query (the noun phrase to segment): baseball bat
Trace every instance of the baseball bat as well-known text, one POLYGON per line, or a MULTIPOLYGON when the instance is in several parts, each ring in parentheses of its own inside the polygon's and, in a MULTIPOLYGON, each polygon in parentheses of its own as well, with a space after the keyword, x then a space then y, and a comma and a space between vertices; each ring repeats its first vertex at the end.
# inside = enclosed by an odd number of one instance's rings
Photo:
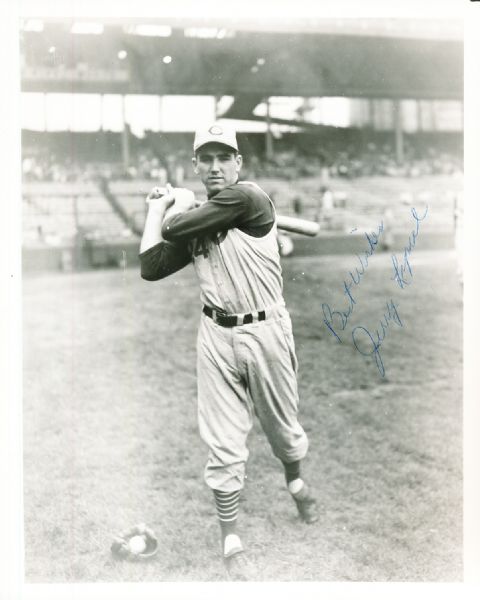
POLYGON ((288 232, 297 233, 313 237, 317 235, 320 229, 320 227, 318 223, 304 219, 289 216, 277 215, 277 228, 288 232))

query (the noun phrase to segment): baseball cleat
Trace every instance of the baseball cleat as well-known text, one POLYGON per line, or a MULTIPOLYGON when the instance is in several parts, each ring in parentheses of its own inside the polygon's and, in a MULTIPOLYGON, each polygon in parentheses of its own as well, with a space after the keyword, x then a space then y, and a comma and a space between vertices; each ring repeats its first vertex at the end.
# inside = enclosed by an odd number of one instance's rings
POLYGON ((252 567, 246 556, 244 551, 239 551, 224 558, 224 563, 230 580, 235 581, 250 581, 254 579, 252 571, 252 567))
POLYGON ((300 491, 294 494, 291 494, 296 504, 300 518, 307 524, 311 524, 317 521, 319 517, 318 514, 316 499, 310 494, 308 487, 304 484, 300 491))

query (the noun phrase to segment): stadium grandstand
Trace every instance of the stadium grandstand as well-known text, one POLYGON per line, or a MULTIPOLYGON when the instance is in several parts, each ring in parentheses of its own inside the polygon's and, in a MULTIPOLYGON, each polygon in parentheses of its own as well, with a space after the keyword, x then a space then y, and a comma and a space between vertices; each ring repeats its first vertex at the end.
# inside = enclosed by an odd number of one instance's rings
POLYGON ((366 230, 385 214, 396 232, 408 227, 409 215, 405 205, 428 204, 431 209, 428 226, 434 243, 451 245, 463 182, 463 43, 461 22, 430 19, 311 19, 267 26, 252 21, 155 19, 147 23, 129 19, 128 23, 29 19, 22 22, 21 45, 23 216, 24 268, 29 269, 106 266, 135 260, 145 213, 145 196, 153 185, 167 183, 191 188, 201 197, 203 193, 191 170, 191 140, 196 124, 202 120, 229 119, 239 130, 239 141, 245 161, 244 178, 254 177, 270 194, 279 211, 320 221, 324 235, 315 241, 317 252, 328 251, 331 238, 340 239, 353 229, 366 230))

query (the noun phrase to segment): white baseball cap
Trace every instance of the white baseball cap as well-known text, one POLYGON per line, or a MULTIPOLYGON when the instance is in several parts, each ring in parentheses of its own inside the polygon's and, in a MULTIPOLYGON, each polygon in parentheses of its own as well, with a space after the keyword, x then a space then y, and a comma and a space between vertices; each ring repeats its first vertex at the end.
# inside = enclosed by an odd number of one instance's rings
POLYGON ((214 123, 208 127, 197 130, 195 134, 193 149, 195 152, 202 146, 208 143, 212 143, 212 142, 226 145, 238 152, 238 147, 235 130, 231 127, 218 123, 214 123))

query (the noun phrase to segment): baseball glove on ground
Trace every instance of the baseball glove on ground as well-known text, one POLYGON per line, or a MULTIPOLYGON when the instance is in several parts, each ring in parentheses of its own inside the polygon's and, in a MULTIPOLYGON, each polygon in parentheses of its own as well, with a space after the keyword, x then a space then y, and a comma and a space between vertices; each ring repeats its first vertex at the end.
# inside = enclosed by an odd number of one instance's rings
POLYGON ((153 557, 158 551, 158 541, 153 530, 142 523, 122 532, 114 538, 111 547, 111 551, 115 558, 134 561, 138 561, 147 560, 153 557))

